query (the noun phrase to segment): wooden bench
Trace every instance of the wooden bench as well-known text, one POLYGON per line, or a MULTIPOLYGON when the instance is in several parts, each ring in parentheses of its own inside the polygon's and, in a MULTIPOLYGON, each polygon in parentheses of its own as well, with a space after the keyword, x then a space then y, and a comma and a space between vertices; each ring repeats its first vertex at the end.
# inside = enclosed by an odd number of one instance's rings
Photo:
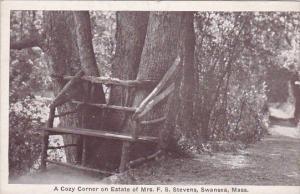
MULTIPOLYGON (((114 78, 106 78, 100 77, 84 76, 83 71, 79 71, 75 76, 64 76, 63 79, 68 80, 67 84, 63 87, 50 106, 50 111, 47 126, 43 128, 43 143, 42 156, 41 169, 46 171, 46 162, 74 168, 107 174, 112 174, 112 172, 108 172, 104 170, 94 169, 85 167, 86 139, 85 137, 92 137, 117 140, 123 141, 124 146, 129 149, 131 144, 135 142, 157 144, 159 140, 159 137, 144 136, 140 136, 137 134, 138 126, 164 122, 166 118, 165 116, 147 121, 140 119, 145 115, 157 104, 170 95, 175 90, 175 85, 172 81, 169 86, 165 86, 168 82, 178 70, 180 66, 180 59, 178 56, 173 64, 153 90, 140 104, 138 107, 133 107, 119 106, 107 104, 101 104, 77 101, 60 101, 60 99, 68 89, 72 87, 77 80, 84 80, 92 83, 101 84, 105 84, 109 87, 116 85, 128 88, 131 87, 140 87, 144 86, 151 87, 155 87, 155 82, 148 80, 121 80, 114 78), (78 105, 91 106, 103 109, 110 109, 127 112, 132 115, 133 122, 136 122, 136 128, 132 128, 129 134, 109 131, 80 128, 57 127, 53 127, 54 118, 66 116, 66 115, 76 113, 77 109, 55 115, 55 109, 59 106, 67 102, 71 102, 78 105), (82 158, 81 165, 76 165, 54 161, 47 159, 47 149, 59 149, 70 146, 79 146, 75 144, 53 147, 49 147, 49 135, 66 134, 78 135, 83 137, 82 154, 82 158)), ((128 166, 134 166, 140 163, 157 157, 161 153, 161 149, 147 157, 139 158, 133 161, 128 161, 128 152, 123 150, 121 158, 121 163, 119 169, 121 172, 127 169, 128 166)))
POLYGON ((145 136, 138 136, 137 139, 135 139, 129 134, 120 133, 109 131, 100 130, 96 130, 80 128, 67 128, 56 127, 52 128, 41 128, 44 130, 50 132, 48 133, 52 135, 65 134, 71 134, 78 135, 95 137, 108 139, 112 139, 131 142, 152 143, 156 143, 158 142, 158 138, 157 137, 145 136))

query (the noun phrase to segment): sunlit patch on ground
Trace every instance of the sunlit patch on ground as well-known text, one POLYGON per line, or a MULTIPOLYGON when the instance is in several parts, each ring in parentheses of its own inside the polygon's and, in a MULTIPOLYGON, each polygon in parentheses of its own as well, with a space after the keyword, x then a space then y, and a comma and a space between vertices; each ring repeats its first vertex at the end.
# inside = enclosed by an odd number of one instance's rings
POLYGON ((292 118, 293 116, 294 110, 294 106, 292 104, 288 103, 284 103, 282 104, 270 104, 269 109, 270 115, 274 116, 275 117, 285 119, 292 118))
POLYGON ((274 125, 275 126, 270 127, 269 129, 269 133, 274 136, 284 136, 293 138, 297 138, 300 139, 300 128, 292 127, 290 127, 274 125))
POLYGON ((289 177, 299 178, 300 177, 299 173, 295 172, 291 172, 291 173, 285 175, 289 177))
POLYGON ((195 158, 194 159, 194 160, 201 161, 210 162, 208 161, 213 161, 212 165, 217 168, 224 167, 222 168, 235 169, 239 169, 249 167, 251 166, 251 163, 247 155, 238 155, 227 153, 216 153, 211 156, 209 155, 201 155, 195 158))
POLYGON ((15 184, 94 184, 99 183, 99 182, 103 177, 88 173, 71 169, 68 168, 55 165, 49 165, 47 171, 42 173, 33 173, 22 176, 16 179, 10 181, 10 183, 15 184))

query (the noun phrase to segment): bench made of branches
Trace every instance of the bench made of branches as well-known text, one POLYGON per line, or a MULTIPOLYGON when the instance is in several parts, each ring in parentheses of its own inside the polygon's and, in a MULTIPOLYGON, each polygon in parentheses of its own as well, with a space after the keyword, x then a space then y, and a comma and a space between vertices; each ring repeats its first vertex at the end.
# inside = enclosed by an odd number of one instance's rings
MULTIPOLYGON (((153 107, 171 94, 175 90, 175 85, 172 81, 169 86, 165 86, 179 68, 180 64, 180 59, 178 56, 175 61, 160 81, 148 96, 136 107, 119 106, 107 104, 92 103, 72 100, 71 99, 60 101, 60 99, 68 89, 69 89, 79 80, 83 80, 97 84, 104 84, 110 87, 114 85, 125 87, 150 87, 155 85, 155 82, 148 80, 122 80, 115 78, 107 78, 101 77, 85 76, 82 70, 78 72, 75 76, 64 76, 60 78, 68 81, 50 105, 50 111, 47 126, 43 128, 43 143, 42 156, 41 169, 45 171, 47 162, 83 170, 85 170, 107 174, 113 174, 111 172, 85 167, 86 159, 86 137, 92 137, 119 140, 129 147, 131 142, 152 143, 158 143, 158 137, 144 136, 139 136, 137 133, 138 129, 137 128, 142 125, 148 125, 163 122, 166 118, 165 116, 151 120, 142 120, 141 118, 149 112, 153 107), (137 124, 131 129, 129 134, 125 133, 120 133, 104 130, 96 130, 80 128, 75 128, 53 127, 54 117, 61 117, 78 112, 78 107, 71 111, 55 114, 57 107, 67 102, 70 102, 82 106, 91 106, 102 109, 111 109, 125 112, 132 115, 132 120, 137 124), (49 135, 70 134, 83 136, 82 154, 81 161, 81 165, 76 165, 54 161, 47 159, 47 149, 59 149, 71 146, 79 146, 72 144, 62 146, 52 147, 49 146, 49 135)), ((158 156, 162 152, 159 150, 152 155, 145 157, 139 158, 133 161, 127 161, 129 157, 127 152, 122 153, 119 171, 123 171, 132 166, 135 166, 145 161, 150 160, 158 156)))

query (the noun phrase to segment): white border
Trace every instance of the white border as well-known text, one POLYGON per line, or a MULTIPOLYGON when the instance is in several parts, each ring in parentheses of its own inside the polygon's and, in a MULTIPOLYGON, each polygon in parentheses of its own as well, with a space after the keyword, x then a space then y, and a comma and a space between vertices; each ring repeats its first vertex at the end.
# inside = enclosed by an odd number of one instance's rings
MULTIPOLYGON (((1 81, 0 90, 0 109, 1 107, 0 122, 1 126, 0 131, 1 142, 0 153, 1 158, 0 163, 0 171, 1 175, 0 184, 0 193, 3 194, 31 193, 29 194, 42 193, 60 193, 58 192, 53 192, 54 185, 40 185, 28 184, 24 185, 12 184, 8 184, 8 106, 9 102, 8 100, 9 62, 9 38, 10 40, 9 16, 10 10, 102 10, 121 11, 125 10, 162 11, 295 11, 300 12, 300 2, 294 2, 264 1, 256 2, 244 1, 240 2, 234 1, 227 2, 223 1, 203 1, 199 2, 191 1, 178 1, 174 2, 166 1, 127 1, 80 1, 6 1, 1 3, 1 43, 0 48, 1 54, 0 77, 1 81)), ((248 193, 263 194, 300 194, 300 187, 280 186, 246 186, 251 191, 248 193)), ((123 192, 114 192, 116 193, 123 194, 123 192)), ((71 187, 76 185, 67 185, 71 187)), ((135 186, 127 186, 132 188, 135 186)), ((222 186, 214 186, 217 187, 224 187, 222 186)), ((62 192, 65 193, 72 193, 70 192, 62 192)), ((112 192, 104 192, 107 193, 114 193, 112 192)), ((196 187, 201 187, 201 185, 196 187)))
POLYGON ((300 3, 295 1, 286 2, 280 1, 212 1, 143 1, 2 1, 3 9, 26 10, 92 10, 115 11, 136 11, 140 10, 149 11, 299 11, 300 7, 300 3))

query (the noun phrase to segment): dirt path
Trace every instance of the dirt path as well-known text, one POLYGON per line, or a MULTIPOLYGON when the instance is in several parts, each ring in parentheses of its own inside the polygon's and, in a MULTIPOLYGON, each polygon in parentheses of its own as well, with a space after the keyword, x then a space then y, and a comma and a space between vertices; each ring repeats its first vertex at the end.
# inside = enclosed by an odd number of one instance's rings
POLYGON ((19 183, 52 184, 56 183, 91 184, 111 183, 126 184, 212 184, 259 185, 300 185, 300 129, 287 127, 275 126, 269 129, 272 135, 266 136, 263 140, 252 145, 248 148, 237 152, 225 153, 204 154, 198 155, 193 158, 167 158, 159 161, 155 161, 130 171, 124 175, 120 176, 114 176, 101 180, 104 177, 88 174, 63 167, 51 166, 46 173, 39 173, 23 176, 13 180, 9 183, 19 183))
MULTIPOLYGON (((266 136, 263 140, 255 144, 244 150, 233 153, 216 153, 212 155, 204 154, 199 155, 194 158, 174 159, 168 158, 163 161, 155 162, 151 164, 132 171, 125 176, 119 177, 114 177, 113 182, 127 184, 191 184, 209 184, 220 185, 220 184, 231 185, 300 185, 300 140, 298 136, 290 137, 282 135, 287 128, 276 126, 276 129, 270 129, 271 135, 266 136), (277 132, 282 130, 281 134, 277 132)), ((300 129, 294 128, 287 129, 292 133, 300 134, 300 129)))

